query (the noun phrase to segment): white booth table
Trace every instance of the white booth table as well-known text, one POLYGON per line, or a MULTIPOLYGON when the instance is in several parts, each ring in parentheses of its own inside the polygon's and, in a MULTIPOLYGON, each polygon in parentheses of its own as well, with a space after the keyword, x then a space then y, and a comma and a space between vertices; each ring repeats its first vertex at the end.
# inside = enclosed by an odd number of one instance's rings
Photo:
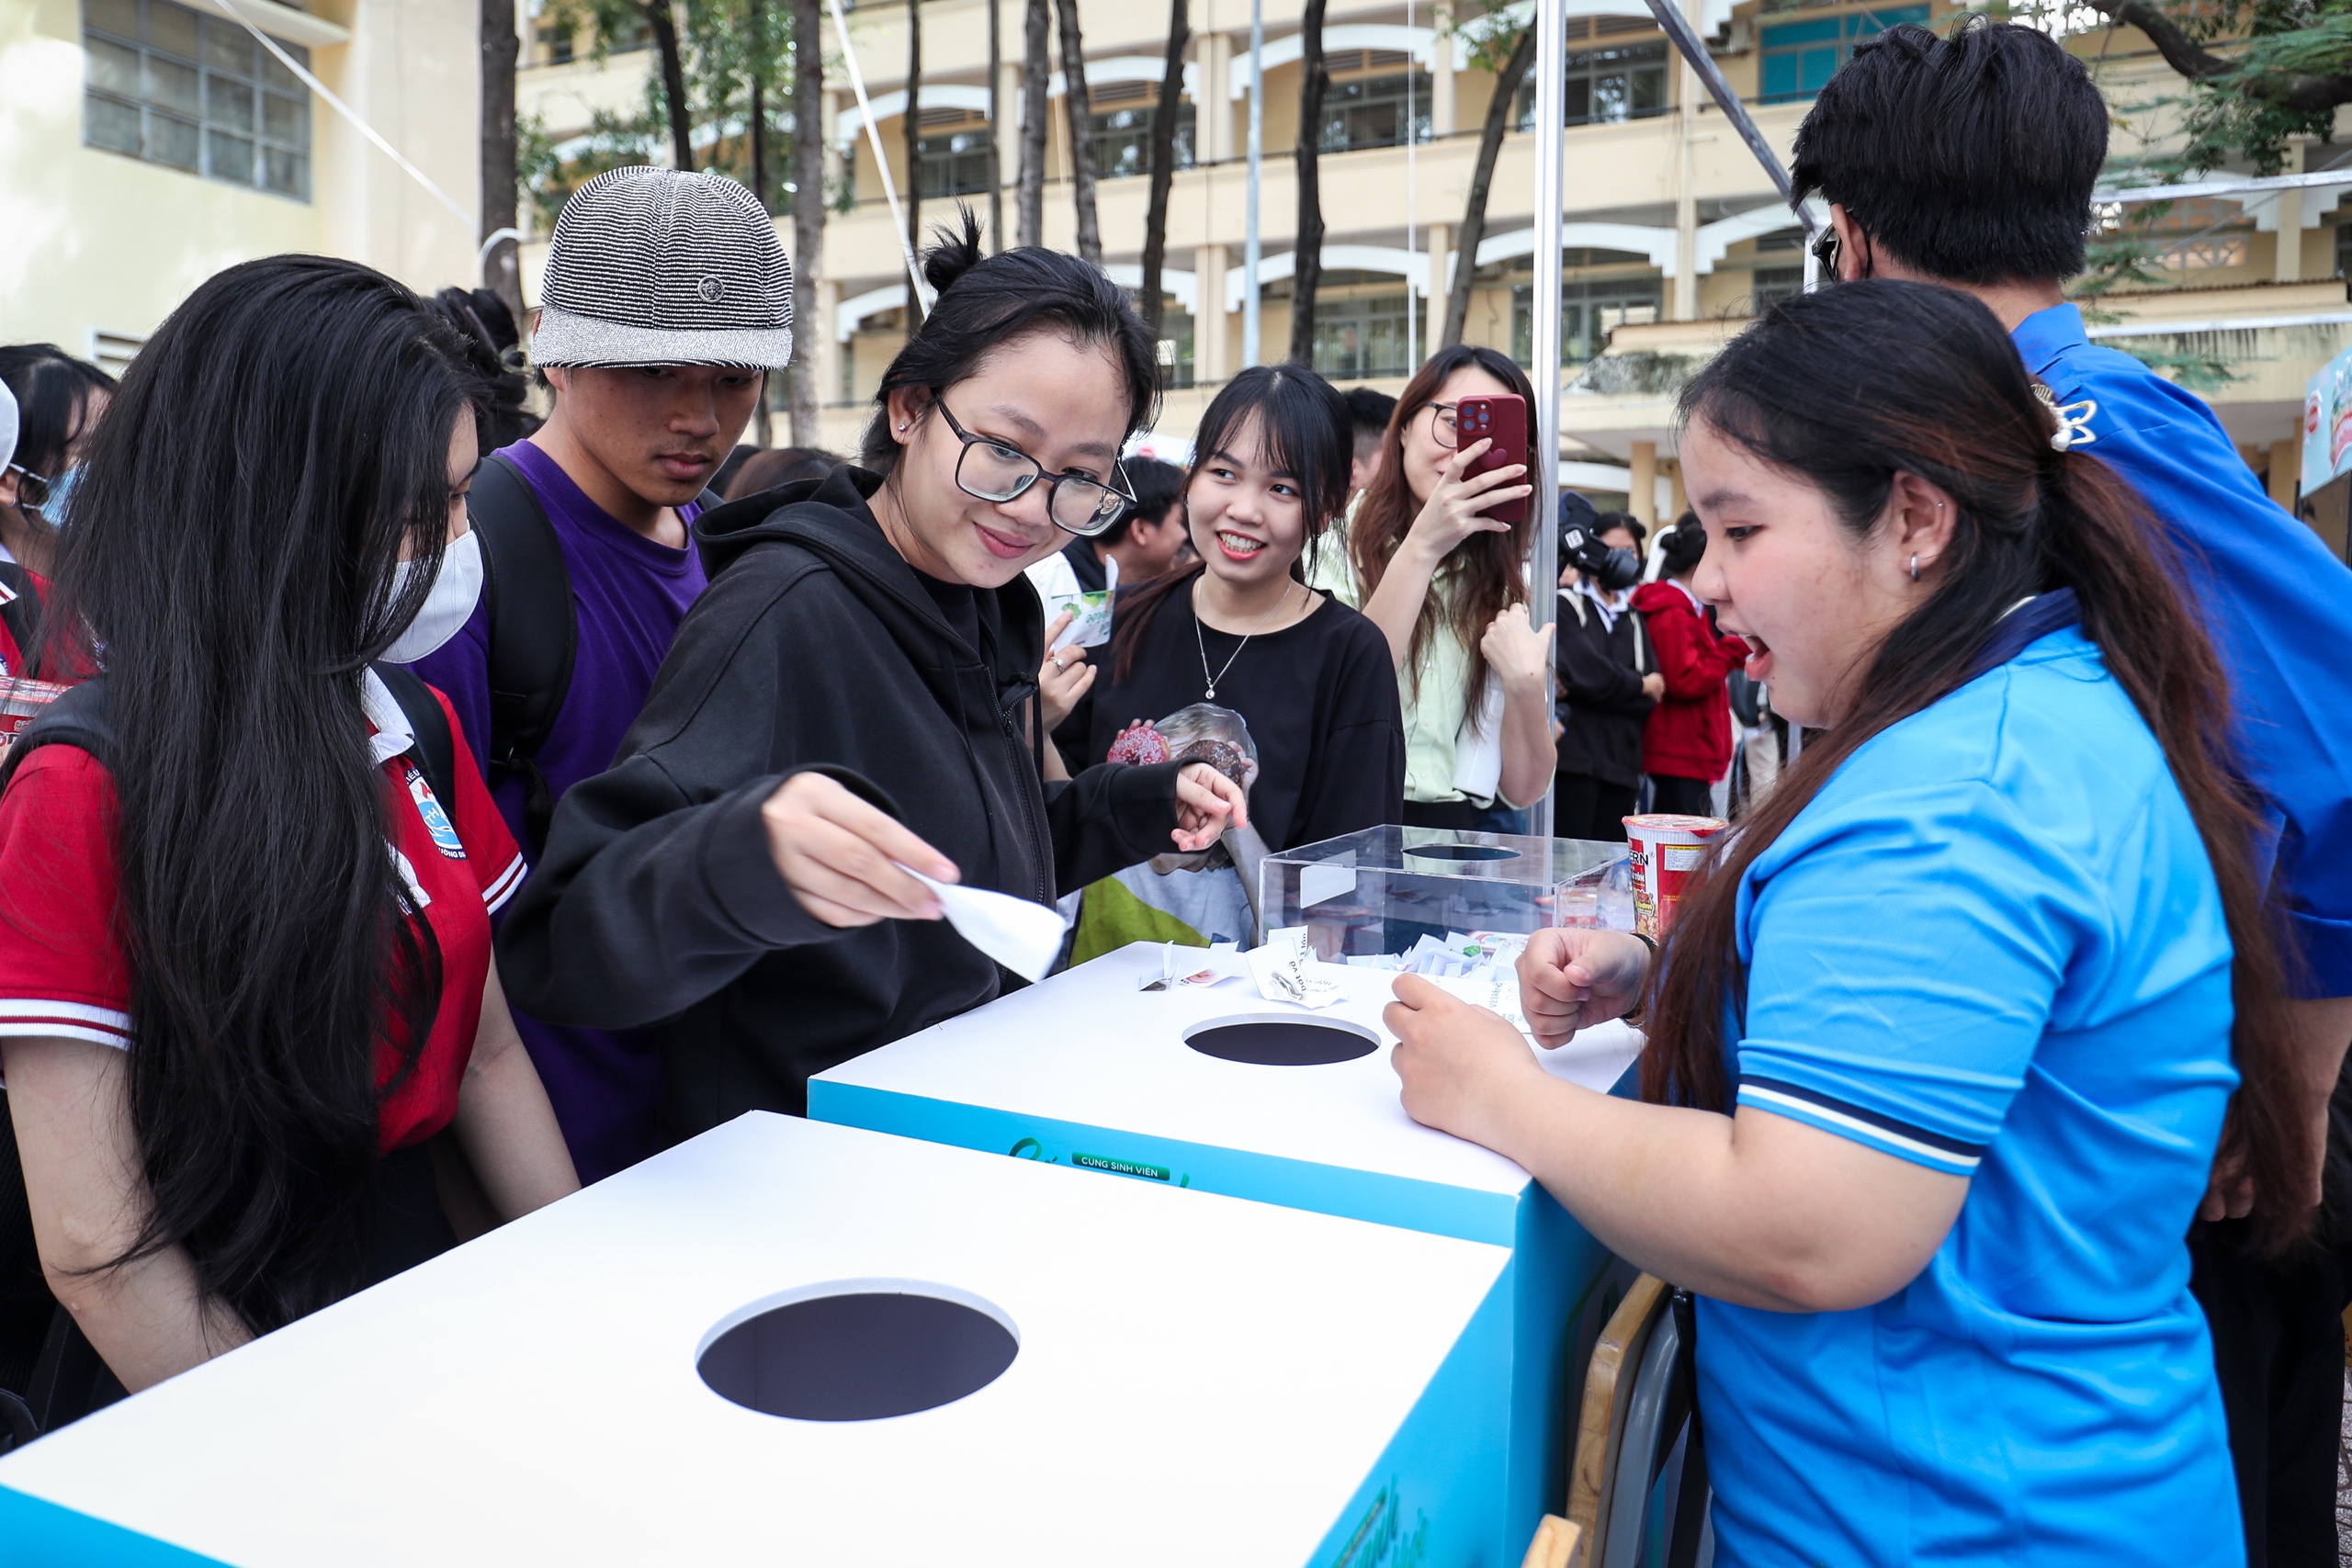
POLYGON ((1497 1561, 1471 1524, 1503 1436, 1477 1409, 1493 1364, 1508 1355, 1508 1252, 1494 1246, 1060 1169, 756 1112, 0 1460, 0 1558, 14 1568, 228 1563, 239 1568, 364 1568, 374 1564, 883 1565, 996 1564, 1466 1565, 1497 1561), (929 1366, 936 1343, 894 1343, 886 1358, 836 1337, 825 1360, 739 1325, 801 1322, 844 1293, 952 1314, 1011 1357, 952 1403, 877 1419, 792 1419, 730 1403, 697 1374, 722 1360, 746 1398, 821 1399, 929 1366))
MULTIPOLYGON (((1489 1562, 1515 1562, 1542 1513, 1563 1504, 1567 1439, 1564 1391, 1578 1322, 1596 1317, 1611 1259, 1522 1168, 1488 1150, 1415 1123, 1402 1110, 1381 1012, 1391 998, 1393 973, 1321 966, 1340 982, 1341 1000, 1317 1010, 1265 1000, 1250 980, 1243 954, 1178 949, 1180 969, 1218 968, 1233 976, 1213 986, 1139 993, 1138 979, 1162 973, 1163 949, 1137 943, 828 1071, 810 1083, 811 1117, 1129 1178, 1117 1183, 1186 1188, 1510 1247, 1510 1357, 1484 1393, 1477 1437, 1503 1436, 1501 1508, 1487 1520, 1489 1562), (1333 1024, 1357 1037, 1351 1060, 1278 1066, 1218 1058, 1186 1043, 1212 1029, 1257 1020, 1333 1024)), ((1638 1033, 1610 1023, 1543 1057, 1549 1071, 1602 1092, 1617 1086, 1640 1047, 1638 1033)), ((1360 1288, 1375 1301, 1402 1281, 1366 1278, 1360 1288)))

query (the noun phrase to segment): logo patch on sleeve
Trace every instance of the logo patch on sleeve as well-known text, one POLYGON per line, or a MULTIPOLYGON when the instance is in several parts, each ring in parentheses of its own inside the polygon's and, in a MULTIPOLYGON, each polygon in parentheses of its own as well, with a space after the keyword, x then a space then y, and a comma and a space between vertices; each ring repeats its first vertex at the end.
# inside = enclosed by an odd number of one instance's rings
POLYGON ((450 819, 419 770, 412 764, 407 770, 405 783, 420 818, 438 851, 447 859, 462 861, 466 858, 465 849, 450 819))

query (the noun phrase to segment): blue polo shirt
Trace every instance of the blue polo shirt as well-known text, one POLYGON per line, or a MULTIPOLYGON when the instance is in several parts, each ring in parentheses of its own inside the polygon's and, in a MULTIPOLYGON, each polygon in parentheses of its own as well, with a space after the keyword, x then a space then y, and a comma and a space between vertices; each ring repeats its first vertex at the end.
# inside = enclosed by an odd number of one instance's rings
POLYGON ((2206 1322, 2190 1292, 2186 1232, 2202 1193, 2232 1089, 2230 939, 2208 857, 2155 739, 2079 629, 2067 626, 1863 745, 1742 877, 1736 953, 1747 975, 1744 1021, 1726 1027, 1739 1105, 1797 1120, 1894 1157, 1972 1179, 1955 1224, 1923 1272, 1885 1302, 1850 1312, 1790 1314, 1701 1301, 1697 1358, 1718 1539, 1725 1565, 2243 1563, 2237 1500, 2206 1322))
POLYGON ((2218 649, 2232 675, 2240 756, 2267 802, 2278 840, 2273 888, 2283 903, 2307 972, 2291 982, 2302 996, 2352 996, 2352 570, 2331 556, 2314 533, 2271 501, 2208 405, 2125 354, 2089 344, 2076 307, 2063 303, 2030 316, 2012 335, 2023 363, 2064 404, 2094 400, 2087 452, 2106 461, 2132 484, 2170 529, 2218 649))

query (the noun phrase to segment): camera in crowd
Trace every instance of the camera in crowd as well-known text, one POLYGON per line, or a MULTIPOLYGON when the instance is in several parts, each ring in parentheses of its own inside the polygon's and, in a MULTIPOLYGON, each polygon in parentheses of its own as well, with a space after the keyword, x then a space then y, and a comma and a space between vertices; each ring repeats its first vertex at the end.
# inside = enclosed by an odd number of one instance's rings
POLYGON ((1558 558, 1563 565, 1570 566, 1604 591, 1615 593, 1635 586, 1641 578, 1641 561, 1636 550, 1607 546, 1600 538, 1599 516, 1587 500, 1574 492, 1564 491, 1560 497, 1558 558))

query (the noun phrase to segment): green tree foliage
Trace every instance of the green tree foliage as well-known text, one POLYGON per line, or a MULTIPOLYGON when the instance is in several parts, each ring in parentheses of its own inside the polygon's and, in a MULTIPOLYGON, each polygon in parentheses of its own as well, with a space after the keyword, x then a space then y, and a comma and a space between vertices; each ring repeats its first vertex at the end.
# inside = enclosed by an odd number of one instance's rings
POLYGON ((2280 173, 2290 137, 2330 138, 2336 106, 2352 102, 2352 0, 2082 0, 2083 5, 2113 23, 2139 28, 2190 88, 2185 107, 2186 144, 2177 160, 2184 170, 2210 169, 2234 159, 2248 160, 2263 175, 2280 173))
MULTIPOLYGON (((776 173, 789 168, 794 123, 791 111, 795 44, 791 7, 775 0, 754 6, 742 0, 676 0, 671 13, 674 18, 695 167, 752 184, 749 129, 752 79, 760 79, 773 201, 778 212, 790 212, 795 186, 776 173)), ((584 133, 560 147, 540 121, 526 119, 518 128, 518 170, 526 197, 548 226, 570 192, 598 174, 631 164, 673 162, 673 135, 668 93, 660 69, 648 70, 643 103, 631 111, 595 110, 584 133)), ((646 7, 637 0, 551 0, 550 17, 594 40, 590 57, 601 65, 615 52, 644 47, 646 7)))

